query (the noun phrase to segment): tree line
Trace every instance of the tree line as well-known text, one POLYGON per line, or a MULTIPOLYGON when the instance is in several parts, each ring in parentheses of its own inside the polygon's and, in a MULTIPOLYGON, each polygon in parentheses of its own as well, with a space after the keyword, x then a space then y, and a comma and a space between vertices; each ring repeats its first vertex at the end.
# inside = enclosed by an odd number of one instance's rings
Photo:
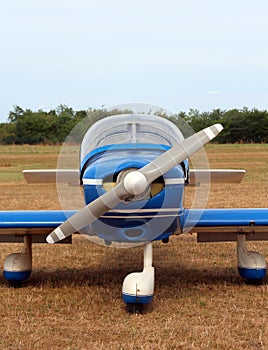
MULTIPOLYGON (((123 113, 117 110, 109 111, 105 109, 92 109, 76 111, 65 105, 59 105, 57 108, 49 111, 24 109, 19 106, 14 106, 13 110, 9 112, 8 121, 0 124, 0 144, 59 144, 63 142, 74 127, 79 123, 87 118, 87 126, 89 126, 98 120, 112 114, 123 113)), ((196 132, 212 124, 221 123, 224 127, 223 132, 216 138, 216 142, 221 143, 268 143, 268 110, 249 109, 245 107, 242 109, 233 109, 227 110, 215 109, 209 112, 201 112, 195 109, 191 109, 187 112, 180 112, 172 116, 168 116, 159 112, 160 115, 170 120, 179 127, 182 125, 181 120, 186 121, 192 128, 196 132)), ((122 111, 127 112, 131 113, 131 111, 122 111)))

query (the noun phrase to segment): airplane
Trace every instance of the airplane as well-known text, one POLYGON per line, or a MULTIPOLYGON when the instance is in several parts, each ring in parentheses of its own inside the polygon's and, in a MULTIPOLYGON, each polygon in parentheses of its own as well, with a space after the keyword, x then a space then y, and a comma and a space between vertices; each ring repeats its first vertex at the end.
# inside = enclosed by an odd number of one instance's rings
MULTIPOLYGON (((85 132, 81 143, 78 160, 79 168, 39 170, 24 170, 23 174, 28 183, 54 183, 67 185, 71 189, 82 193, 84 204, 82 208, 68 209, 63 205, 62 210, 34 211, 0 211, 0 242, 24 242, 23 252, 10 254, 4 261, 4 277, 11 286, 18 287, 30 277, 32 269, 32 243, 72 243, 72 234, 80 233, 94 242, 110 247, 131 248, 142 244, 144 251, 144 266, 142 271, 129 274, 124 279, 122 289, 122 297, 129 313, 142 313, 144 306, 153 302, 154 290, 155 270, 153 266, 153 241, 160 241, 167 244, 171 235, 189 232, 196 232, 198 242, 237 241, 237 258, 239 275, 252 283, 261 283, 266 275, 266 263, 264 257, 257 252, 247 251, 246 240, 268 240, 268 209, 238 208, 231 209, 198 207, 184 208, 185 187, 189 186, 204 187, 210 183, 241 183, 245 170, 192 169, 190 165, 192 157, 206 144, 217 136, 224 128, 218 123, 185 138, 181 130, 167 119, 153 114, 125 113, 106 117, 96 122, 85 132)), ((67 194, 68 202, 73 202, 72 195, 67 194)))

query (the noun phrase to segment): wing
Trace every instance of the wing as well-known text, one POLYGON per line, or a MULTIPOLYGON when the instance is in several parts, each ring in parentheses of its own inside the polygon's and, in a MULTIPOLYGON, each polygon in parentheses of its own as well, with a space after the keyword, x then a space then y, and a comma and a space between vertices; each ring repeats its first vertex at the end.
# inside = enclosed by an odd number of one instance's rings
MULTIPOLYGON (((13 242, 22 241, 24 235, 28 234, 33 235, 33 242, 39 243, 46 242, 46 237, 53 229, 57 227, 65 221, 71 216, 77 212, 75 211, 60 211, 56 210, 54 211, 0 211, 0 242, 13 242)), ((69 243, 72 241, 67 239, 64 243, 69 243)))
POLYGON ((237 234, 246 234, 248 240, 268 240, 268 209, 206 209, 202 210, 194 209, 192 210, 185 210, 185 220, 183 226, 183 231, 186 232, 190 230, 198 234, 198 241, 200 242, 233 241, 237 239, 237 234))

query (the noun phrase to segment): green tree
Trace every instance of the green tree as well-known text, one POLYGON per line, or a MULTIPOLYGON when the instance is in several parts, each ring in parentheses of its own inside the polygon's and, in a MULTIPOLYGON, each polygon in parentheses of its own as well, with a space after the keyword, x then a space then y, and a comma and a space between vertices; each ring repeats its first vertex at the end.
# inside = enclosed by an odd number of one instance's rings
MULTIPOLYGON (((30 144, 41 143, 62 143, 73 129, 76 125, 76 133, 74 141, 79 142, 89 127, 97 121, 110 115, 125 113, 133 113, 128 110, 122 111, 117 109, 110 111, 103 108, 99 109, 92 109, 76 111, 66 105, 61 104, 56 108, 47 112, 42 110, 34 111, 30 109, 24 109, 17 105, 9 112, 8 123, 4 123, 0 124, 0 143, 14 143, 21 144, 26 143, 30 144)), ((242 142, 244 143, 255 142, 268 143, 268 110, 251 109, 244 107, 245 108, 227 110, 215 109, 211 111, 200 112, 198 109, 190 109, 187 113, 182 111, 169 117, 161 111, 157 114, 172 121, 182 132, 187 137, 191 132, 185 122, 196 132, 212 124, 217 123, 223 124, 224 129, 217 138, 215 142, 228 143, 242 142)))

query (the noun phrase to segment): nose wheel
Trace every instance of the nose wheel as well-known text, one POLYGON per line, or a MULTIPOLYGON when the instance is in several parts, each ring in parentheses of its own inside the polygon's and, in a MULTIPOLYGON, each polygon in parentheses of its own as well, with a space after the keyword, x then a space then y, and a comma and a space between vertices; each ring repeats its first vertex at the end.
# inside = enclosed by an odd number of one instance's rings
POLYGON ((144 305, 151 303, 153 299, 154 289, 154 267, 152 266, 153 252, 152 243, 149 243, 144 246, 144 267, 142 272, 137 272, 127 275, 123 282, 122 293, 123 300, 126 304, 126 308, 129 313, 143 313, 144 305))

